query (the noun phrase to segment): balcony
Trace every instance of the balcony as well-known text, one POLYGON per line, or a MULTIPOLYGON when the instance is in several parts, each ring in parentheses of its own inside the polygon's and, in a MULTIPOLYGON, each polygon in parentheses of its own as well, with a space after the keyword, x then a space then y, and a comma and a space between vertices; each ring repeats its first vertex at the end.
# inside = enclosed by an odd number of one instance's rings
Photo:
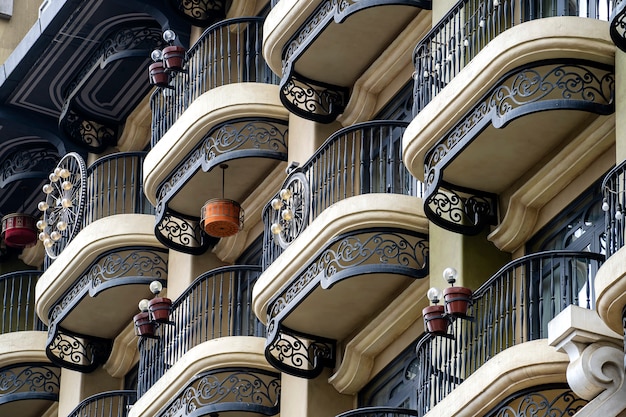
POLYGON ((44 331, 45 327, 37 315, 35 308, 35 285, 42 272, 40 271, 21 271, 0 275, 0 295, 2 298, 2 321, 0 324, 0 335, 16 332, 25 331, 44 331))
POLYGON ((44 362, 26 362, 0 367, 0 379, 2 383, 0 387, 0 414, 8 416, 35 417, 43 415, 59 399, 60 379, 60 368, 44 362))
MULTIPOLYGON (((456 319, 449 328, 449 336, 427 336, 420 341, 417 348, 418 372, 416 379, 418 398, 417 412, 422 417, 449 396, 448 407, 453 401, 456 390, 465 387, 464 395, 472 395, 484 391, 488 392, 488 402, 495 405, 528 383, 528 378, 532 377, 535 384, 554 382, 558 374, 564 379, 567 362, 553 357, 556 353, 541 340, 547 338, 547 323, 570 304, 593 309, 595 296, 594 278, 604 259, 603 255, 586 252, 549 251, 526 256, 507 264, 473 294, 473 304, 468 312, 472 320, 456 319), (500 361, 507 363, 507 367, 497 367, 500 361), (485 378, 487 372, 491 377, 485 378)), ((487 400, 472 399, 468 404, 481 403, 484 408, 487 400)))
POLYGON ((416 20, 423 20, 424 24, 430 25, 430 14, 422 12, 431 9, 431 0, 377 0, 336 2, 331 0, 278 2, 268 16, 264 41, 264 55, 274 72, 282 75, 280 83, 280 96, 283 103, 291 112, 301 117, 323 123, 333 122, 345 110, 351 97, 351 90, 359 78, 372 66, 383 68, 380 73, 387 71, 397 59, 388 56, 395 47, 404 50, 405 46, 398 46, 405 40, 421 30, 410 26, 416 20))
POLYGON ((208 28, 196 43, 187 53, 185 70, 171 75, 170 85, 156 90, 151 98, 152 120, 152 149, 146 158, 145 171, 146 194, 157 209, 155 232, 160 241, 167 246, 181 252, 200 255, 218 240, 205 234, 200 225, 200 212, 205 201, 223 195, 223 173, 227 197, 240 203, 287 158, 287 112, 278 101, 277 81, 261 55, 263 18, 252 17, 225 20, 208 28), (243 171, 248 175, 233 177, 230 173, 243 171), (220 165, 227 165, 229 169, 222 173, 220 165))
POLYGON ((598 313, 605 323, 613 330, 621 334, 624 330, 622 320, 623 312, 626 305, 626 292, 623 277, 626 272, 622 266, 623 260, 626 224, 623 213, 626 202, 626 161, 623 161, 607 173, 602 184, 602 190, 604 199, 602 209, 606 212, 605 219, 606 243, 607 261, 598 273, 597 282, 597 309, 598 313))
POLYGON ((154 338, 141 338, 139 345, 139 373, 138 394, 143 402, 139 407, 139 415, 170 415, 161 409, 175 408, 182 398, 193 403, 206 414, 221 412, 242 412, 247 410, 255 415, 273 415, 278 413, 280 385, 279 377, 263 359, 261 347, 255 348, 259 339, 265 332, 264 326, 256 319, 251 308, 252 287, 260 273, 260 267, 239 265, 218 268, 205 273, 198 277, 180 297, 173 302, 169 323, 159 325, 154 338), (170 397, 162 395, 165 388, 177 392, 170 397), (160 398, 155 406, 149 398, 160 398), (186 366, 192 368, 187 372, 181 368, 186 366), (146 409, 148 402, 152 410, 146 409), (246 357, 253 355, 256 359, 246 357))
POLYGON ((67 417, 127 417, 129 410, 136 400, 136 391, 112 391, 94 395, 87 398, 78 405, 67 417))
POLYGON ((414 281, 428 275, 428 257, 427 224, 421 214, 420 185, 405 169, 399 154, 399 138, 407 125, 403 122, 375 121, 344 128, 332 135, 304 165, 291 171, 282 187, 263 211, 264 230, 263 273, 255 288, 254 306, 257 316, 267 321, 268 330, 266 352, 267 359, 281 371, 308 378, 318 376, 324 367, 334 365, 336 340, 342 340, 387 305, 391 299, 414 281))
POLYGON ((87 169, 79 156, 71 153, 60 161, 59 168, 65 170, 58 180, 50 183, 51 192, 46 195, 46 208, 42 233, 46 234, 47 269, 36 285, 37 313, 49 325, 46 349, 49 358, 57 365, 83 372, 90 372, 106 361, 111 349, 112 339, 125 327, 135 311, 137 299, 151 295, 147 285, 153 280, 165 281, 167 277, 167 255, 152 233, 153 209, 142 194, 141 171, 144 153, 118 153, 99 159, 87 169), (70 200, 70 204, 61 204, 64 199, 70 200))
MULTIPOLYGON (((517 0, 475 2, 461 0, 414 49, 414 111, 416 115, 403 139, 403 153, 408 169, 425 183, 425 211, 430 220, 449 230, 466 234, 475 234, 499 222, 497 202, 498 196, 525 192, 524 187, 547 177, 541 168, 550 171, 550 197, 557 193, 555 185, 574 178, 576 174, 571 168, 583 169, 594 160, 581 157, 582 153, 600 155, 610 147, 615 83, 612 46, 608 38, 608 15, 611 4, 605 0, 586 2, 543 2, 544 8, 535 9, 517 0), (565 167, 557 164, 565 159, 578 161, 565 167), (576 39, 576 46, 571 46, 571 39, 576 39)), ((516 236, 514 242, 500 236, 508 231, 501 229, 491 238, 501 250, 514 251, 530 236, 516 236)), ((533 224, 516 223, 507 229, 532 230, 533 224)), ((521 200, 547 200, 547 195, 538 198, 536 193, 521 200)), ((534 221, 536 216, 527 213, 524 221, 534 221)), ((510 212, 501 215, 520 218, 519 213, 510 212)))

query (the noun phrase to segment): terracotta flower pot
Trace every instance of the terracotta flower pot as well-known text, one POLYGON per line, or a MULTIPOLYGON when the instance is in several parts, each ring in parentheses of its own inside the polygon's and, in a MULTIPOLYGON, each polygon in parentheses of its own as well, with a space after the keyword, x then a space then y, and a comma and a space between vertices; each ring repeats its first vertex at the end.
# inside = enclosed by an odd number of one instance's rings
POLYGON ((37 233, 35 225, 35 219, 30 215, 21 213, 7 214, 2 219, 1 233, 6 244, 8 247, 22 248, 34 245, 37 241, 37 233))
POLYGON ((169 317, 171 310, 172 301, 168 298, 162 297, 155 297, 149 301, 148 308, 153 320, 161 323, 169 321, 169 317))
POLYGON ((452 286, 444 289, 443 293, 444 297, 446 312, 455 317, 467 317, 468 308, 472 300, 472 292, 469 288, 452 286))
POLYGON ((154 337, 155 333, 155 326, 154 322, 150 319, 150 313, 146 312, 141 312, 133 317, 135 328, 135 335, 142 337, 154 337))
POLYGON ((163 60, 165 64, 165 68, 169 70, 175 71, 179 71, 183 70, 184 63, 186 51, 184 47, 172 45, 174 46, 168 46, 163 49, 163 60))
POLYGON ((240 230, 242 226, 242 210, 239 204, 235 201, 224 199, 213 199, 208 201, 202 209, 201 218, 201 224, 206 233, 212 236, 221 238, 231 236, 237 234, 240 230))
POLYGON ((427 331, 430 333, 437 335, 443 335, 447 333, 447 329, 449 322, 447 318, 444 313, 444 305, 432 305, 423 309, 423 315, 427 331))
POLYGON ((165 70, 163 62, 155 62, 149 66, 149 73, 150 83, 159 87, 165 87, 169 85, 169 75, 165 70))

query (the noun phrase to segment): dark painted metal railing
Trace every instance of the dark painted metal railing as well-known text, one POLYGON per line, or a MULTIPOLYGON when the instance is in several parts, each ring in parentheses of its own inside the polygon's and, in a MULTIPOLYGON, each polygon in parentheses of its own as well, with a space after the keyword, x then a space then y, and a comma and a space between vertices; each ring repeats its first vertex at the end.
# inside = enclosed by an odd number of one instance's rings
POLYGON ((278 84, 278 79, 267 65, 262 55, 262 32, 264 17, 247 17, 224 20, 206 29, 199 39, 186 54, 186 71, 176 74, 170 84, 171 88, 158 89, 151 95, 152 123, 152 147, 156 144, 194 100, 204 93, 216 87, 234 83, 252 82, 278 84))
POLYGON ((251 307, 252 288, 261 271, 259 266, 238 265, 219 268, 207 272, 198 277, 189 287, 172 305, 172 311, 170 316, 171 324, 160 325, 155 339, 142 339, 139 344, 139 354, 138 396, 142 395, 175 363, 187 352, 194 347, 206 341, 222 337, 235 336, 265 336, 265 330, 254 314, 251 307))
MULTIPOLYGON (((118 214, 154 214, 154 208, 143 193, 143 161, 147 152, 123 152, 108 155, 96 160, 87 170, 87 174, 84 211, 82 215, 82 221, 79 230, 100 219, 118 214)), ((71 241, 65 236, 55 243, 57 253, 60 253, 71 241)), ((51 264, 51 259, 46 257, 44 263, 44 270, 51 264)))
POLYGON ((6 274, 0 276, 0 294, 2 302, 2 321, 0 324, 0 334, 22 331, 39 330, 45 330, 45 326, 36 314, 35 303, 35 283, 42 273, 42 271, 20 271, 6 274))
POLYGON ((388 407, 365 407, 345 412, 338 415, 335 417, 401 417, 418 416, 417 411, 411 409, 388 407))
POLYGON ((611 12, 612 0, 547 0, 541 1, 509 0, 460 0, 418 44, 413 53, 413 60, 415 65, 414 82, 414 115, 420 111, 490 42, 506 30, 525 22, 555 16, 577 16, 604 20, 608 20, 611 12))
POLYGON ((457 320, 448 328, 452 338, 437 336, 423 338, 417 345, 418 370, 418 413, 423 416, 474 372, 497 354, 510 347, 529 341, 547 338, 547 323, 569 305, 577 305, 593 310, 595 297, 593 283, 597 271, 604 259, 604 255, 587 252, 550 251, 526 256, 512 262, 501 269, 474 293, 469 313, 473 320, 457 320))
POLYGON ((78 405, 67 417, 126 417, 130 409, 130 406, 135 403, 137 396, 136 390, 121 390, 106 392, 94 395, 87 398, 78 405))
MULTIPOLYGON (((403 164, 400 140, 409 123, 400 121, 388 121, 384 120, 361 123, 341 129, 328 138, 325 142, 303 166, 290 174, 285 182, 285 187, 289 188, 297 201, 292 209, 295 218, 284 228, 281 234, 283 241, 288 243, 294 239, 326 209, 333 204, 353 196, 372 193, 385 193, 422 196, 422 184, 411 175, 403 164)), ((264 208, 263 217, 265 226, 264 239, 264 267, 269 266, 283 251, 285 245, 278 245, 271 230, 277 219, 278 212, 269 204, 264 208)))
POLYGON ((602 208, 605 212, 606 249, 607 258, 615 253, 624 246, 625 241, 626 221, 625 217, 626 201, 626 160, 625 160, 608 172, 604 179, 602 184, 603 198, 604 198, 602 208))
MULTIPOLYGON (((33 402, 40 401, 49 401, 53 402, 58 401, 60 385, 60 379, 61 369, 57 366, 47 363, 27 363, 19 363, 0 368, 0 406, 10 403, 32 400, 33 402)), ((10 415, 15 415, 16 408, 9 406, 12 412, 10 415)))

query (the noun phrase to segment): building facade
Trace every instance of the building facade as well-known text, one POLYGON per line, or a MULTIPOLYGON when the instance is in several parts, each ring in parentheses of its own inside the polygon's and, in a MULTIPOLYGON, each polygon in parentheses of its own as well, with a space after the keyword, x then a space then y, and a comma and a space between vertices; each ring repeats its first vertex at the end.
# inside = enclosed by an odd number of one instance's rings
POLYGON ((624 352, 626 289, 623 261, 626 196, 626 136, 619 71, 626 66, 626 2, 614 0, 48 0, 0 1, 0 55, 4 63, 0 69, 0 292, 3 318, 0 336, 0 415, 32 417, 158 417, 241 416, 332 417, 625 415, 624 352))

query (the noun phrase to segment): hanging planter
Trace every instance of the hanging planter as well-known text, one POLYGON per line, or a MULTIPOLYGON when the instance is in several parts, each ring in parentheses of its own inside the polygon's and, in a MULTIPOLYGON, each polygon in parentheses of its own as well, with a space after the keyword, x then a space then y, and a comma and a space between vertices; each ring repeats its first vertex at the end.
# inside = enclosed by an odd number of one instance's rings
POLYGON ((163 62, 155 62, 149 66, 149 73, 150 83, 159 87, 167 87, 169 84, 169 75, 165 70, 163 62))
POLYGON ((423 315, 426 329, 429 333, 437 335, 443 335, 447 334, 447 329, 449 322, 447 318, 444 313, 444 305, 431 305, 424 308, 423 311, 423 315))
POLYGON ((169 321, 169 317, 170 315, 172 302, 171 299, 163 297, 155 297, 149 301, 148 307, 150 315, 155 322, 165 323, 169 321))
POLYGON ((223 199, 211 199, 205 203, 202 209, 201 218, 201 224, 204 230, 208 235, 221 238, 235 235, 243 228, 243 211, 239 204, 233 200, 223 199))
POLYGON ((4 216, 2 219, 2 223, 1 234, 7 247, 22 248, 33 246, 37 241, 37 231, 35 225, 35 220, 31 215, 20 213, 15 213, 4 216))
POLYGON ((166 69, 173 71, 182 71, 184 64, 186 49, 180 46, 172 45, 164 48, 162 52, 163 54, 163 59, 166 69))
POLYGON ((142 337, 154 337, 155 333, 155 322, 151 320, 150 313, 148 312, 143 312, 136 314, 133 318, 135 330, 135 335, 142 337))
POLYGON ((452 286, 452 287, 445 288, 443 292, 446 312, 454 317, 467 317, 468 309, 472 299, 472 292, 469 288, 452 286))

